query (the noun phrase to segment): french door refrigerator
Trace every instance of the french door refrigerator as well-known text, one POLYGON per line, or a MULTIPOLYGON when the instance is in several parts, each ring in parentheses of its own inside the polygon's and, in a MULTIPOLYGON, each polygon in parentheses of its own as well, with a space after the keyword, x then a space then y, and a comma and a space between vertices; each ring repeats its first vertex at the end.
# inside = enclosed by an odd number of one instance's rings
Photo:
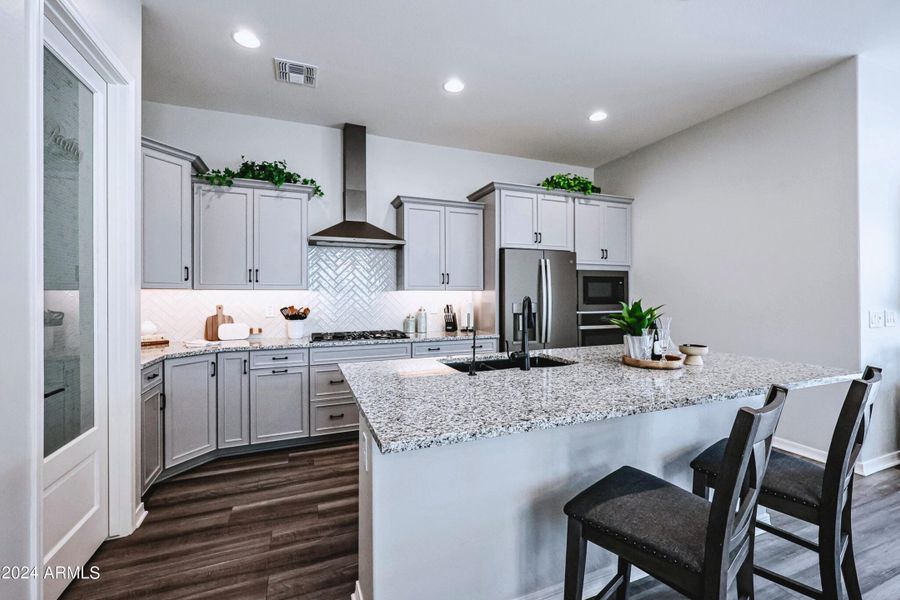
POLYGON ((499 295, 500 339, 500 350, 520 350, 522 342, 523 324, 522 301, 527 295, 532 301, 532 315, 529 324, 529 349, 574 347, 578 345, 576 256, 574 252, 514 249, 501 249, 499 267, 500 291, 499 295))

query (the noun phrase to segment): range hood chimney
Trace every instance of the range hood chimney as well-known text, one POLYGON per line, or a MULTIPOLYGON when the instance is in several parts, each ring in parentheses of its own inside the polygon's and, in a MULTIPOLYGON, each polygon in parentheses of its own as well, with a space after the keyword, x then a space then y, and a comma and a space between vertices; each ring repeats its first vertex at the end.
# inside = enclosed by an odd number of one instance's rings
POLYGON ((347 123, 343 129, 343 221, 309 236, 308 241, 312 245, 372 248, 395 248, 406 243, 403 239, 367 222, 366 161, 366 127, 347 123))

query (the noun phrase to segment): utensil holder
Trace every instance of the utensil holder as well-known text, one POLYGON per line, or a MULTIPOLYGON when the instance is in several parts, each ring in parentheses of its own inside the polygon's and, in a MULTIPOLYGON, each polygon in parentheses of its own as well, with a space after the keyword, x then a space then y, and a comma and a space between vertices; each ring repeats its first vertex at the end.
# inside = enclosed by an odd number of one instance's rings
POLYGON ((287 336, 290 339, 299 339, 305 337, 305 320, 286 320, 287 336))

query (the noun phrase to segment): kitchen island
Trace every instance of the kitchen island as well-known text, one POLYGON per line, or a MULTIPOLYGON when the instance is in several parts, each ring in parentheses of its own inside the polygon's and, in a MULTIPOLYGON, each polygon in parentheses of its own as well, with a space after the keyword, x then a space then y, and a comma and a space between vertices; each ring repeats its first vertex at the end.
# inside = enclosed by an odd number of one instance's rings
MULTIPOLYGON (((769 385, 775 382, 793 389, 845 383, 860 374, 843 369, 711 353, 704 366, 671 371, 649 371, 621 365, 621 347, 592 347, 537 352, 572 364, 558 367, 482 372, 470 377, 435 359, 340 364, 360 408, 360 495, 359 600, 468 599, 504 600, 560 597, 562 587, 566 523, 561 506, 576 493, 626 463, 689 488, 691 459, 706 445, 728 434, 739 406, 759 406, 769 385)), ((593 547, 589 555, 586 591, 598 590, 612 566, 612 558, 593 547)))

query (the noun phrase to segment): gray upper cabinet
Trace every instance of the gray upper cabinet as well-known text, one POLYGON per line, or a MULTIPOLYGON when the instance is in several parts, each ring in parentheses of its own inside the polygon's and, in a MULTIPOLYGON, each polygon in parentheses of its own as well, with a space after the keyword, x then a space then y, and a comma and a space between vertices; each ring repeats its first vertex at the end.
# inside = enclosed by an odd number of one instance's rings
POLYGON ((310 187, 286 184, 277 189, 268 184, 238 179, 233 187, 216 187, 198 183, 194 185, 194 252, 196 271, 194 287, 198 289, 303 289, 307 287, 307 212, 310 187))
POLYGON ((249 445, 250 441, 250 378, 249 374, 250 352, 224 352, 217 354, 217 448, 224 448, 249 445))
POLYGON ((212 451, 217 448, 217 416, 216 387, 217 366, 215 354, 165 360, 164 385, 166 403, 164 413, 165 468, 169 468, 212 451))
POLYGON ((578 265, 584 267, 613 266, 618 267, 631 265, 631 207, 629 199, 611 198, 607 200, 582 198, 576 199, 575 216, 575 241, 578 265))
POLYGON ((143 494, 161 473, 163 465, 163 416, 164 399, 162 382, 160 378, 157 383, 144 391, 141 396, 141 482, 140 493, 143 494))
POLYGON ((500 225, 500 248, 511 248, 559 250, 574 251, 574 203, 572 197, 511 189, 501 189, 499 201, 500 225))
POLYGON ((299 289, 307 287, 307 206, 307 194, 277 190, 258 190, 254 191, 254 289, 299 289))
POLYGON ((193 276, 192 237, 192 213, 191 180, 192 172, 204 172, 208 168, 198 156, 143 137, 142 149, 142 288, 191 288, 193 276))
POLYGON ((473 203, 405 197, 397 197, 392 204, 397 208, 398 233, 406 242, 399 254, 399 289, 410 290, 483 290, 483 205, 473 203))
POLYGON ((285 367, 281 368, 256 369, 251 371, 250 390, 251 413, 250 418, 250 438, 252 444, 310 436, 308 422, 309 406, 308 367, 285 367))
POLYGON ((194 197, 194 227, 195 289, 253 289, 253 189, 233 187, 217 187, 196 183, 194 197))

